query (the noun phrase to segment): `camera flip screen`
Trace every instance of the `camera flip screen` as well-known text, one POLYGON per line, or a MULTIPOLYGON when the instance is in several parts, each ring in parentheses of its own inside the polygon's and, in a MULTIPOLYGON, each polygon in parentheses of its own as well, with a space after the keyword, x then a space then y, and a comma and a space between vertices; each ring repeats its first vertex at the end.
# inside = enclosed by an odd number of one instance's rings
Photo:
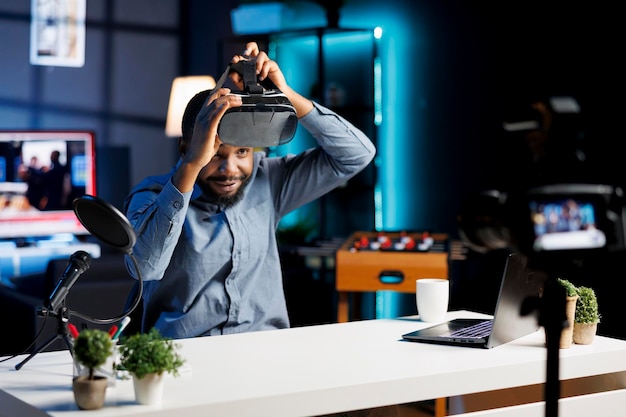
POLYGON ((597 222, 598 210, 597 203, 585 199, 571 198, 566 198, 555 200, 529 200, 530 213, 534 234, 533 250, 537 252, 545 251, 566 250, 591 249, 603 248, 606 244, 606 235, 598 226, 597 222))

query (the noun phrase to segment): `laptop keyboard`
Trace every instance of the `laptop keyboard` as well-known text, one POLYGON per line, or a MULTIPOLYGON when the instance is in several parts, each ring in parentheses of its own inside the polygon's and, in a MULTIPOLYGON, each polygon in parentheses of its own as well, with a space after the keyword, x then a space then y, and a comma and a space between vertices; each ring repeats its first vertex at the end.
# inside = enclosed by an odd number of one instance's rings
POLYGON ((460 329, 440 335, 440 337, 452 337, 475 338, 483 338, 488 337, 491 333, 493 322, 492 320, 487 320, 465 328, 460 329))

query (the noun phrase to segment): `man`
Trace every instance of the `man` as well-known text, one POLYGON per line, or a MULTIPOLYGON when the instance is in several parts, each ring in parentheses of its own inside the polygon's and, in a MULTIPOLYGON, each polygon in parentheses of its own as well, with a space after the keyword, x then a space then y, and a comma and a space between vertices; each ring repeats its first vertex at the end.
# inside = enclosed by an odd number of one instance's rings
POLYGON ((43 170, 43 183, 44 193, 41 199, 39 208, 43 210, 55 210, 68 209, 67 200, 69 193, 69 173, 67 167, 61 163, 60 159, 61 153, 57 150, 53 150, 50 155, 50 165, 43 170))
MULTIPOLYGON (((134 188, 125 202, 125 211, 138 237, 133 250, 144 280, 142 329, 146 331, 155 326, 166 337, 181 338, 237 333, 290 327, 282 284, 281 266, 275 233, 279 222, 287 213, 327 193, 363 170, 375 156, 375 148, 366 135, 337 114, 305 98, 288 86, 279 66, 253 42, 248 44, 242 56, 234 56, 232 63, 238 63, 245 55, 255 59, 259 80, 269 78, 288 98, 296 110, 300 125, 312 134, 320 146, 295 155, 272 159, 248 146, 233 146, 223 143, 216 133, 219 123, 226 110, 242 105, 241 96, 227 94, 231 91, 226 88, 200 93, 190 101, 183 117, 183 136, 179 140, 180 160, 169 174, 147 178, 134 188)), ((129 269, 135 269, 128 258, 129 269)))
POLYGON ((44 192, 43 181, 43 173, 41 168, 39 165, 39 160, 37 156, 31 156, 30 163, 28 166, 22 166, 20 170, 20 178, 27 183, 26 197, 28 200, 30 207, 35 209, 39 209, 44 192))

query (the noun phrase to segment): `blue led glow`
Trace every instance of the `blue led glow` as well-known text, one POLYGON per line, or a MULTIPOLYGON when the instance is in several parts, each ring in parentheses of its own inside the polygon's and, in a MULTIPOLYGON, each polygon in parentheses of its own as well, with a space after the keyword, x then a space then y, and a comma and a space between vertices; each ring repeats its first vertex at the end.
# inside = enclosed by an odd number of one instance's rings
MULTIPOLYGON (((340 27, 372 27, 378 55, 374 58, 374 89, 373 93, 374 121, 377 131, 377 157, 375 162, 377 169, 377 182, 374 193, 375 219, 375 230, 415 230, 422 226, 426 204, 422 204, 427 198, 421 190, 421 181, 425 181, 431 173, 420 171, 429 155, 423 152, 423 142, 434 138, 426 138, 424 132, 425 87, 420 63, 426 57, 428 44, 416 22, 410 21, 404 10, 396 8, 374 11, 363 8, 346 6, 342 13, 340 27)), ((304 41, 299 37, 297 48, 289 48, 290 54, 274 57, 280 62, 288 80, 299 91, 307 95, 312 87, 305 78, 317 79, 317 68, 311 50, 317 50, 316 40, 304 41), (297 63, 304 55, 313 61, 308 64, 297 63)), ((376 317, 395 317, 400 310, 400 294, 389 292, 378 292, 376 296, 376 317)), ((299 152, 294 147, 302 144, 302 140, 297 136, 290 145, 284 145, 276 149, 277 154, 299 152)), ((337 66, 350 62, 352 51, 344 38, 347 47, 338 49, 347 53, 347 57, 338 56, 337 66)))
MULTIPOLYGON (((423 141, 432 140, 437 138, 426 138, 424 133, 425 87, 421 65, 428 55, 428 44, 420 25, 413 21, 403 8, 389 8, 373 11, 363 7, 345 7, 341 23, 346 27, 375 26, 374 35, 377 39, 378 57, 375 68, 375 122, 378 127, 377 156, 377 184, 375 192, 375 226, 377 230, 417 230, 423 226, 424 211, 428 205, 423 203, 428 198, 422 190, 421 183, 433 173, 421 171, 425 165, 423 161, 430 157, 423 149, 423 141)), ((388 291, 376 292, 376 318, 387 318, 415 312, 414 296, 388 291)))
POLYGON ((382 67, 380 58, 376 57, 374 61, 374 122, 376 126, 380 126, 383 122, 382 103, 382 67))

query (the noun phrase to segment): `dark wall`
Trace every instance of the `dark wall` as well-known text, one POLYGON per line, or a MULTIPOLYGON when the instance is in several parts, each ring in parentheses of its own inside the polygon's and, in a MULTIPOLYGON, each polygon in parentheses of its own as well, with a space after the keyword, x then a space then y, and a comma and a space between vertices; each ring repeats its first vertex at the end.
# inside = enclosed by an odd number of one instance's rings
MULTIPOLYGON (((619 98, 623 89, 621 74, 625 66, 614 52, 624 31, 618 23, 616 10, 602 5, 589 5, 555 2, 523 2, 515 1, 492 4, 473 4, 470 16, 477 35, 476 57, 481 61, 470 70, 474 77, 486 87, 485 95, 493 97, 491 101, 473 110, 475 117, 491 112, 500 117, 512 105, 551 95, 573 95, 580 103, 587 134, 583 142, 593 163, 599 160, 612 161, 616 145, 612 138, 620 134, 619 115, 624 109, 624 104, 619 98)), ((605 179, 623 181, 623 176, 610 165, 597 162, 597 168, 606 170, 605 179)), ((496 160, 505 156, 489 152, 489 159, 496 160)), ((484 171, 483 176, 497 177, 497 172, 484 171)), ((493 150, 502 150, 503 146, 494 146, 493 150)))
MULTIPOLYGON (((339 27, 371 27, 382 24, 389 47, 403 46, 386 52, 385 71, 397 71, 389 76, 401 81, 399 89, 415 89, 414 102, 389 104, 384 112, 395 113, 399 108, 413 107, 420 117, 420 135, 426 137, 417 144, 411 138, 401 152, 421 163, 395 175, 410 177, 411 182, 403 196, 415 196, 413 201, 397 201, 397 206, 424 207, 402 227, 425 228, 456 235, 456 212, 463 196, 480 186, 505 185, 520 172, 511 161, 523 157, 497 134, 504 104, 522 102, 539 95, 575 94, 589 122, 589 146, 603 176, 624 182, 617 147, 621 133, 622 96, 624 67, 619 53, 624 29, 618 20, 621 13, 614 4, 584 4, 526 1, 491 2, 454 0, 431 1, 387 0, 384 5, 374 0, 347 0, 341 9, 339 27), (394 26, 407 26, 400 40, 394 26), (418 75, 424 82, 417 85, 413 83, 418 75)), ((0 128, 84 128, 96 131, 99 146, 128 147, 129 177, 120 189, 127 189, 145 176, 167 171, 176 157, 174 140, 164 137, 163 129, 171 79, 177 75, 222 73, 224 64, 221 40, 232 35, 230 13, 241 1, 166 0, 153 7, 145 0, 135 2, 90 0, 88 7, 87 51, 85 68, 43 67, 28 65, 29 0, 9 0, 0 7, 0 34, 17 41, 0 45, 6 64, 0 68, 0 128)), ((399 169, 393 163, 380 167, 381 171, 399 169)), ((399 124, 412 124, 413 119, 394 121, 399 124)), ((118 194, 103 196, 119 201, 118 194)))
MULTIPOLYGON (((416 43, 424 42, 421 28, 426 27, 429 45, 426 49, 428 90, 425 101, 427 108, 427 135, 432 139, 425 150, 432 155, 427 186, 430 191, 428 204, 438 208, 427 213, 428 223, 442 225, 442 229, 455 233, 454 217, 461 196, 475 188, 488 187, 506 188, 533 169, 523 144, 501 134, 500 123, 508 109, 541 97, 565 95, 574 96, 581 105, 586 134, 581 144, 585 147, 589 164, 594 164, 594 175, 607 181, 624 183, 624 175, 619 166, 616 138, 621 135, 620 117, 626 107, 621 98, 624 85, 622 78, 624 65, 616 52, 624 34, 617 9, 606 5, 527 1, 488 2, 447 0, 439 2, 418 1, 406 6, 415 25, 416 43), (437 169, 442 163, 447 169, 437 169)), ((407 88, 411 79, 409 67, 405 67, 407 80, 407 88)))

